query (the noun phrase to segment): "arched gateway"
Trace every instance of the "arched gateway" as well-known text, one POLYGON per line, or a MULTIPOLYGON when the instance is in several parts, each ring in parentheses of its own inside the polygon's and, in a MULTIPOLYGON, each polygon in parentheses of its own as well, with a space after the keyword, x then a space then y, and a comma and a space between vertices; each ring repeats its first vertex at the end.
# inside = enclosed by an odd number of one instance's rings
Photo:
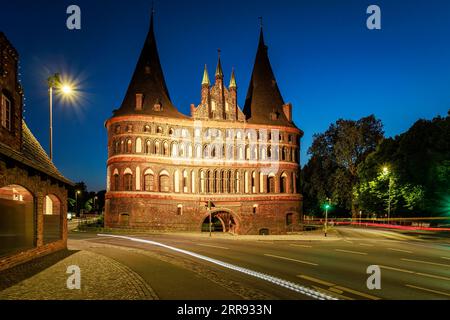
MULTIPOLYGON (((227 232, 236 233, 238 228, 237 218, 235 220, 234 214, 230 211, 225 210, 221 209, 211 211, 211 225, 212 223, 211 230, 213 232, 227 232)), ((202 232, 209 232, 209 213, 203 219, 201 229, 202 232)))

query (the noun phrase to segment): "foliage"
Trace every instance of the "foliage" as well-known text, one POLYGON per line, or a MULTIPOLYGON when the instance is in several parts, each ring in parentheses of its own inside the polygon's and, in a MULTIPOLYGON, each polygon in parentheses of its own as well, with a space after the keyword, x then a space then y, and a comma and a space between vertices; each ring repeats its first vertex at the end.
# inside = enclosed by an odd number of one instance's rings
POLYGON ((330 126, 326 132, 314 135, 313 143, 307 153, 312 156, 303 171, 303 188, 305 212, 309 214, 318 214, 322 211, 320 205, 330 198, 335 208, 335 214, 343 213, 348 214, 351 210, 355 211, 353 190, 358 181, 358 167, 376 147, 383 137, 383 129, 381 121, 372 115, 356 121, 340 119, 330 126))

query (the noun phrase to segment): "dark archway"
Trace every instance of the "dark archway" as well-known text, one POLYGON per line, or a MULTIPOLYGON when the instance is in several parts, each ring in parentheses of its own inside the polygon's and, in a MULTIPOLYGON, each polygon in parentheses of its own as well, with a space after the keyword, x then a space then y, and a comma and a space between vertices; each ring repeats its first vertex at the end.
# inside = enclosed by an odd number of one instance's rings
MULTIPOLYGON (((235 233, 237 229, 237 225, 236 221, 233 216, 233 214, 227 211, 223 211, 217 210, 219 211, 212 212, 211 216, 212 228, 212 232, 228 232, 235 233)), ((201 232, 209 232, 209 215, 206 215, 202 223, 201 232)))

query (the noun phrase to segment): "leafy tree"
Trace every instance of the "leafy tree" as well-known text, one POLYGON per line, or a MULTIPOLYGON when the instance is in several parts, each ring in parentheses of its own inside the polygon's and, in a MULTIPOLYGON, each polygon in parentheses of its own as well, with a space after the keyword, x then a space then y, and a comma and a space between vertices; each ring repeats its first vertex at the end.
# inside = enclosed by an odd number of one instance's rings
POLYGON ((316 214, 321 212, 320 205, 329 197, 338 212, 347 213, 351 211, 356 214, 356 204, 353 190, 358 181, 358 167, 370 153, 374 151, 379 142, 383 139, 383 127, 381 122, 372 115, 356 121, 340 119, 330 126, 326 132, 314 135, 313 143, 308 152, 311 157, 303 172, 303 190, 305 201, 305 212, 316 214))

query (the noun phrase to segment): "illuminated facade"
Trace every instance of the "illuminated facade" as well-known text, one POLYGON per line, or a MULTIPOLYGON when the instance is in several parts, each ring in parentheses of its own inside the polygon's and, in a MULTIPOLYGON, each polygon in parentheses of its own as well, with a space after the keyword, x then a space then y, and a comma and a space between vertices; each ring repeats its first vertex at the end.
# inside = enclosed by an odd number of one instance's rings
POLYGON ((284 102, 274 77, 261 31, 252 77, 243 110, 238 106, 236 78, 232 70, 228 87, 224 81, 224 72, 219 58, 212 85, 206 66, 203 73, 200 104, 191 106, 191 116, 182 115, 171 102, 158 55, 152 18, 150 29, 123 103, 106 122, 108 138, 107 187, 105 214, 106 227, 136 228, 165 231, 207 231, 209 226, 208 200, 212 205, 211 211, 214 230, 244 234, 278 234, 296 230, 301 216, 302 198, 299 188, 299 169, 300 139, 304 133, 292 122, 292 105, 284 102))

